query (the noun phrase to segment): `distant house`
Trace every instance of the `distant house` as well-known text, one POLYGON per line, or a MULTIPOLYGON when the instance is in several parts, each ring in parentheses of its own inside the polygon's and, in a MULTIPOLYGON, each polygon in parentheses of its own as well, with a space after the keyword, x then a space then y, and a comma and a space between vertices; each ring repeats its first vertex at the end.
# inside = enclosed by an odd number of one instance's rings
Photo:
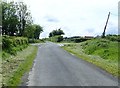
POLYGON ((85 36, 84 38, 87 39, 91 39, 95 37, 91 36, 85 36))

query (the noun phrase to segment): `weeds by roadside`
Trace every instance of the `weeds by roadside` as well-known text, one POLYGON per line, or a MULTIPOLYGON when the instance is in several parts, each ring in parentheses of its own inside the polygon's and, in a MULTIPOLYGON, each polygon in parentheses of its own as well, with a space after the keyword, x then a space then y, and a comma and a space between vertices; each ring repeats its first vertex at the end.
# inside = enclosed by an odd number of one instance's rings
POLYGON ((117 77, 120 77, 120 73, 118 73, 118 69, 120 70, 118 67, 118 43, 116 42, 112 42, 108 40, 100 40, 99 39, 97 40, 91 40, 81 43, 73 43, 65 44, 65 46, 63 46, 64 49, 80 58, 85 60, 96 65, 97 66, 105 70, 113 75, 117 77), (102 53, 104 56, 103 58, 101 55, 102 53), (106 51, 105 53, 106 47, 108 51, 106 51), (105 42, 101 43, 103 42, 100 41, 107 41, 105 42), (99 47, 96 46, 100 45, 99 46, 99 47), (109 41, 109 43, 107 42, 108 41, 109 41))
POLYGON ((22 51, 18 52, 16 56, 12 56, 12 55, 7 59, 2 62, 2 69, 3 67, 2 71, 3 81, 2 86, 18 86, 21 80, 21 78, 24 74, 25 72, 29 71, 32 66, 33 62, 33 61, 35 58, 37 51, 37 47, 35 46, 30 46, 28 47, 22 51))

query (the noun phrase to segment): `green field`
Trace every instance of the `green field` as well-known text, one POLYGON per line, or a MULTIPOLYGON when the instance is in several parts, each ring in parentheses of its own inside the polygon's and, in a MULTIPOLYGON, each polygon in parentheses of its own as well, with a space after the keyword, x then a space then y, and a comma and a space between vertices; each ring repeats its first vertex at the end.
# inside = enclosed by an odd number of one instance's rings
POLYGON ((117 77, 118 76, 120 77, 120 73, 118 74, 118 42, 116 41, 111 41, 107 39, 103 39, 99 38, 98 39, 94 39, 90 40, 80 43, 73 43, 65 44, 65 46, 63 46, 64 49, 80 58, 81 58, 89 62, 94 64, 110 73, 117 77))

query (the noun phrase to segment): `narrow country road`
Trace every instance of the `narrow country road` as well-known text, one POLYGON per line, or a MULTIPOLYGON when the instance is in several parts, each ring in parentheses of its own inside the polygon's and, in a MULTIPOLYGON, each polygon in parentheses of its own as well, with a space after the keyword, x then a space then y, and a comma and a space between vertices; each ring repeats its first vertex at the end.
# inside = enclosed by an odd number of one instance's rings
POLYGON ((59 45, 49 42, 46 43, 39 46, 38 52, 32 69, 30 73, 29 74, 29 78, 28 76, 29 81, 28 82, 28 86, 117 86, 118 84, 117 79, 112 77, 112 76, 104 71, 93 65, 76 57, 75 56, 70 54, 61 48, 60 47, 59 45))

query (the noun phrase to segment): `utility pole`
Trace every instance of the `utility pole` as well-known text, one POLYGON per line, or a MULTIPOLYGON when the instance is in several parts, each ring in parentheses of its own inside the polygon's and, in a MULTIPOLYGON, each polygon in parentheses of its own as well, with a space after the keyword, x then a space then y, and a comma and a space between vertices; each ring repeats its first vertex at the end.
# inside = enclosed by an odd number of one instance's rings
POLYGON ((110 16, 110 12, 109 12, 107 20, 105 25, 104 30, 102 34, 102 38, 106 37, 105 36, 105 33, 108 22, 110 16))

